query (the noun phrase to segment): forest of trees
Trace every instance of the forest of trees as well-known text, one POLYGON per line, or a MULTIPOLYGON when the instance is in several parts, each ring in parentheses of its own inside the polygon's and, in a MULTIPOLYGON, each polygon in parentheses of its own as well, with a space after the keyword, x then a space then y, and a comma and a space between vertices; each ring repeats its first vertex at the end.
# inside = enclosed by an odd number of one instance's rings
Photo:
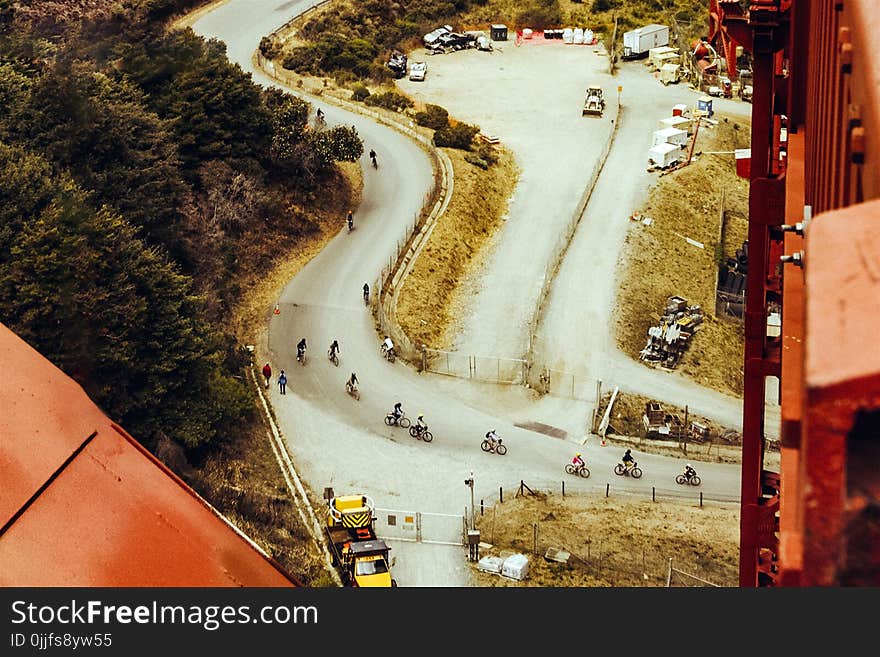
POLYGON ((259 87, 239 67, 228 62, 222 42, 201 40, 191 30, 167 31, 167 18, 197 3, 192 0, 84 0, 69 2, 0 0, 0 320, 80 384, 110 417, 147 444, 163 433, 190 450, 216 444, 250 419, 254 406, 242 375, 248 359, 227 318, 241 293, 241 283, 269 265, 272 249, 291 248, 314 228, 302 208, 335 172, 335 162, 357 160, 364 148, 354 128, 338 127, 317 133, 308 127, 308 104, 297 98, 259 87))

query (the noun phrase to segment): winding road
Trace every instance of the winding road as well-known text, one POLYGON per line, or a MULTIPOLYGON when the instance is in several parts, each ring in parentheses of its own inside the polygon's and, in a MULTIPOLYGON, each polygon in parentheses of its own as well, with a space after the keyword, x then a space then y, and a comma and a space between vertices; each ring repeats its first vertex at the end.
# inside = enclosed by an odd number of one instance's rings
MULTIPOLYGON (((611 473, 621 454, 614 448, 582 447, 584 409, 582 402, 546 397, 536 402, 532 392, 517 386, 497 386, 419 373, 400 361, 392 364, 382 359, 372 317, 362 301, 362 283, 373 281, 395 251, 396 241, 418 212, 433 182, 430 159, 418 145, 394 130, 329 104, 321 104, 328 124, 354 125, 365 142, 365 151, 375 147, 381 163, 377 171, 362 159, 364 178, 363 201, 355 211, 355 231, 342 230, 285 288, 278 301, 280 314, 270 316, 264 353, 268 353, 276 373, 283 368, 288 376, 288 395, 281 396, 273 385, 270 401, 302 479, 318 495, 328 485, 340 494, 366 492, 383 509, 457 515, 468 514, 472 493, 463 481, 473 472, 475 500, 495 503, 501 486, 508 492, 522 480, 533 487, 556 488, 564 478, 567 490, 604 490, 607 482, 616 490, 684 494, 672 481, 682 467, 680 460, 647 454, 636 455, 645 474, 641 480, 621 479, 611 473), (435 437, 430 445, 411 438, 404 429, 386 427, 381 420, 397 399, 411 418, 423 411, 435 437), (578 481, 562 471, 576 449, 583 449, 593 476, 578 481), (478 446, 486 430, 495 428, 510 450, 504 457, 482 452, 478 446), (571 422, 570 438, 562 439, 519 426, 525 418, 557 426, 571 422), (346 394, 343 385, 351 371, 357 372, 363 394, 359 402, 346 394), (296 363, 295 346, 301 337, 308 339, 307 365, 296 363), (333 338, 342 346, 338 368, 325 355, 333 338)), ((229 58, 264 86, 276 85, 252 66, 252 55, 261 38, 317 2, 282 2, 278 0, 229 0, 199 17, 192 26, 196 34, 225 41, 229 58)), ((401 586, 470 586, 470 578, 463 548, 433 543, 389 540, 396 558, 395 575, 401 586)), ((739 466, 705 463, 700 465, 703 494, 712 499, 739 500, 739 466)), ((574 320, 559 310, 569 303, 552 299, 566 292, 556 286, 540 329, 545 336, 574 320)), ((593 203, 606 203, 610 195, 626 193, 636 197, 643 180, 634 180, 628 192, 620 189, 622 183, 600 177, 593 203), (618 186, 602 192, 603 185, 618 186)), ((630 128, 641 131, 635 116, 624 115, 609 160, 632 148, 630 128)), ((592 222, 583 220, 569 251, 582 259, 583 242, 600 242, 606 238, 592 222)), ((611 360, 595 367, 610 378, 628 376, 629 367, 645 369, 637 363, 611 360)), ((610 235, 602 256, 615 259, 623 237, 610 235)), ((603 280, 593 286, 599 293, 597 307, 608 302, 609 281, 603 280)), ((570 265, 567 257, 560 272, 570 265)))

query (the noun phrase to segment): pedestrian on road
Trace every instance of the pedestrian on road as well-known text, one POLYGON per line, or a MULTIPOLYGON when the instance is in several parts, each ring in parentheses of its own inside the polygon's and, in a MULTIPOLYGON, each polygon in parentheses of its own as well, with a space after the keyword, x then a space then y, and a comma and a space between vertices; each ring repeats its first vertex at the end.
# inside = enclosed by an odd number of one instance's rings
POLYGON ((367 283, 365 282, 363 286, 363 296, 365 303, 369 303, 369 287, 367 283))
POLYGON ((265 379, 265 386, 267 390, 270 384, 270 380, 272 375, 272 370, 270 365, 267 361, 262 370, 262 373, 265 379))
POLYGON ((282 369, 278 378, 278 383, 280 391, 280 394, 285 395, 286 393, 286 388, 287 378, 283 369, 282 369))
POLYGON ((347 217, 347 222, 349 231, 353 230, 353 215, 352 211, 349 211, 347 217))

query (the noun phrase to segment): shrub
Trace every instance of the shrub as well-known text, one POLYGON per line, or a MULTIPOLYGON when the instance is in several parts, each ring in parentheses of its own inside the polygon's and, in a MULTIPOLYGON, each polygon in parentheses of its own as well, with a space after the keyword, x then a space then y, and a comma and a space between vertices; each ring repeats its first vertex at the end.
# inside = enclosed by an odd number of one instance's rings
POLYGON ((414 117, 417 124, 423 126, 436 130, 444 128, 448 126, 448 111, 442 107, 437 105, 427 104, 425 110, 421 112, 417 112, 414 117))
POLYGON ((522 9, 517 17, 517 25, 528 27, 538 30, 555 27, 562 23, 562 12, 558 0, 550 0, 545 2, 533 2, 522 9))
POLYGON ((365 103, 370 106, 376 106, 381 107, 395 111, 400 111, 406 108, 413 106, 413 102, 408 98, 394 91, 389 91, 381 93, 372 94, 366 98, 365 103))
POLYGON ((472 143, 475 136, 479 131, 479 127, 463 123, 457 123, 456 125, 443 128, 435 131, 433 139, 435 145, 439 147, 449 147, 464 150, 471 150, 472 143))
POLYGON ((490 144, 480 143, 476 149, 476 154, 490 166, 498 162, 498 154, 494 148, 490 144))
POLYGON ((368 98, 371 94, 368 88, 364 85, 359 83, 354 86, 352 93, 351 99, 357 102, 361 102, 368 98))
POLYGON ((477 155, 473 153, 467 153, 463 159, 468 162, 483 169, 488 169, 490 165, 483 159, 477 155))
POLYGON ((259 50, 264 57, 268 59, 274 59, 280 55, 282 50, 280 44, 274 39, 264 35, 261 40, 259 46, 259 50))

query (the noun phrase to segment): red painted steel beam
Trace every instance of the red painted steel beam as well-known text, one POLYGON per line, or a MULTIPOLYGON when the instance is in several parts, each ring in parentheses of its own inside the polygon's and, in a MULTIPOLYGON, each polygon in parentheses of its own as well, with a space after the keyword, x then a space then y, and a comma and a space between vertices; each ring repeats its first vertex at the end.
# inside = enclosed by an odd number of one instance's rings
POLYGON ((788 13, 781 0, 766 0, 753 2, 744 16, 738 5, 719 1, 714 7, 720 12, 722 26, 737 42, 749 45, 753 62, 753 82, 749 216, 749 269, 746 288, 743 421, 743 454, 741 476, 741 543, 739 578, 741 586, 775 585, 777 574, 778 541, 777 537, 778 477, 763 470, 765 383, 766 376, 779 374, 779 341, 767 341, 768 302, 781 300, 781 279, 777 263, 782 251, 781 236, 776 228, 783 223, 785 207, 783 168, 779 164, 779 125, 774 116, 779 99, 777 94, 783 59, 780 54, 788 37, 788 13), (771 240, 771 229, 778 236, 771 240))

